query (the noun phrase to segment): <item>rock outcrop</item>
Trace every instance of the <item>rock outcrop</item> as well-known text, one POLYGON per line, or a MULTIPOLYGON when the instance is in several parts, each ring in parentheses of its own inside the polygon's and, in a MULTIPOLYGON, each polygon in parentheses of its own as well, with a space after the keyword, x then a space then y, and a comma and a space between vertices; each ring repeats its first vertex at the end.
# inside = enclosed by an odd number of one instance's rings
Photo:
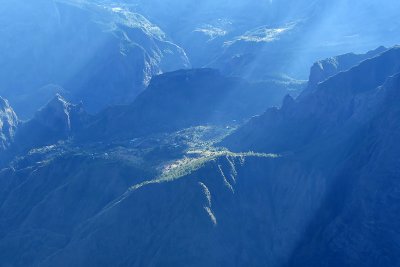
POLYGON ((359 64, 363 61, 374 57, 386 51, 388 49, 384 47, 380 47, 376 49, 371 51, 370 51, 365 54, 358 54, 350 53, 333 57, 318 61, 311 67, 309 79, 309 87, 313 89, 320 83, 337 74, 340 72, 346 71, 353 67, 357 66, 359 64))
POLYGON ((60 95, 56 95, 52 100, 39 110, 35 114, 34 118, 20 125, 15 137, 16 141, 14 146, 15 151, 25 151, 25 150, 53 144, 59 141, 66 140, 72 137, 81 131, 87 123, 89 116, 85 111, 82 104, 76 105, 72 104, 67 101, 60 95))

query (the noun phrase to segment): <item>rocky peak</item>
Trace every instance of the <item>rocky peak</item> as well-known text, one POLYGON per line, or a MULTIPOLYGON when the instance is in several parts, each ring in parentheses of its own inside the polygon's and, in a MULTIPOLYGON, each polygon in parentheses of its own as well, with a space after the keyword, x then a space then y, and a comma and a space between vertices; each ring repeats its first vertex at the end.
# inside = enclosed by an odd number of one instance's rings
MULTIPOLYGON (((396 76, 400 71, 400 47, 395 47, 375 57, 365 60, 349 70, 341 72, 323 82, 319 83, 315 90, 303 95, 295 101, 286 98, 281 109, 269 110, 261 116, 253 119, 246 125, 225 140, 224 144, 233 150, 248 151, 248 150, 274 152, 296 151, 316 140, 323 140, 329 136, 340 136, 344 134, 349 134, 358 127, 367 123, 380 109, 388 104, 387 99, 397 99, 393 97, 387 98, 385 92, 396 76)), ((395 90, 397 86, 390 86, 391 91, 395 90)))
POLYGON ((75 123, 79 120, 79 117, 85 113, 81 104, 77 105, 72 104, 62 97, 62 96, 58 94, 35 114, 34 120, 38 122, 42 125, 58 132, 68 133, 72 131, 74 127, 76 127, 75 123))
POLYGON ((368 52, 364 54, 360 54, 350 53, 337 56, 318 61, 311 67, 309 81, 309 88, 315 88, 319 83, 324 81, 340 72, 348 70, 353 67, 359 64, 363 61, 374 57, 388 50, 386 47, 381 46, 374 50, 368 52))
POLYGON ((17 147, 15 152, 22 152, 30 149, 53 144, 59 141, 68 139, 76 134, 86 123, 88 116, 81 104, 76 105, 70 103, 61 96, 58 94, 43 107, 37 111, 33 119, 22 124, 17 131, 15 139, 16 139, 15 143, 17 147))

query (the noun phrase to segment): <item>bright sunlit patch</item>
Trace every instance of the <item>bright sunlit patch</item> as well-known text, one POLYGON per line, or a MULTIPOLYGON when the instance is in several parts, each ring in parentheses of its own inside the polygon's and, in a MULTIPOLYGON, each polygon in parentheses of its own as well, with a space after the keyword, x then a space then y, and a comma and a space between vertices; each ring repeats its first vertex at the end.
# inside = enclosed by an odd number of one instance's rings
POLYGON ((120 7, 114 7, 110 9, 113 10, 111 11, 118 13, 123 11, 124 10, 120 7))
POLYGON ((198 27, 194 30, 194 32, 198 32, 203 34, 207 36, 210 40, 212 40, 216 38, 226 36, 229 32, 230 27, 232 26, 232 22, 230 20, 224 19, 219 19, 214 23, 212 23, 204 24, 198 27))
POLYGON ((198 28, 194 31, 196 32, 200 32, 207 36, 211 39, 214 39, 221 36, 225 36, 227 33, 227 31, 221 28, 215 27, 211 25, 207 24, 209 25, 205 25, 201 28, 198 28))
POLYGON ((267 26, 263 26, 246 32, 242 35, 237 37, 230 41, 225 42, 225 45, 228 46, 233 44, 239 41, 250 42, 255 42, 257 43, 262 42, 266 42, 266 43, 275 41, 280 39, 282 35, 292 30, 296 25, 296 23, 291 23, 284 26, 277 28, 271 28, 267 26))
POLYGON ((165 34, 159 27, 152 23, 142 15, 131 11, 127 8, 119 6, 110 6, 103 4, 102 6, 105 10, 110 11, 116 16, 115 21, 130 28, 139 28, 147 34, 157 39, 163 39, 167 36, 165 34))

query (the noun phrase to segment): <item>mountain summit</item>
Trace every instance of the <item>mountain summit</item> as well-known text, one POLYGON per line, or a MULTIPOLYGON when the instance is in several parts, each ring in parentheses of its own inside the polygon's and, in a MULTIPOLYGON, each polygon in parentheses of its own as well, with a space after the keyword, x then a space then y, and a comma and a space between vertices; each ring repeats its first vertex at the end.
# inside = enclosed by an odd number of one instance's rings
POLYGON ((34 118, 22 124, 19 128, 16 134, 16 140, 15 144, 20 150, 24 151, 24 150, 47 145, 51 145, 59 141, 66 140, 82 130, 88 119, 88 115, 84 109, 82 104, 76 105, 70 103, 60 95, 58 93, 55 97, 39 110, 35 114, 34 118))
POLYGON ((372 115, 372 111, 378 108, 380 104, 377 98, 368 100, 373 102, 365 104, 367 94, 378 94, 380 88, 388 78, 400 72, 400 47, 394 47, 376 57, 368 59, 347 71, 341 72, 320 83, 311 93, 306 90, 297 101, 287 101, 280 109, 274 108, 268 110, 262 115, 253 119, 234 134, 226 139, 225 144, 233 150, 245 151, 249 150, 280 153, 290 151, 296 151, 312 142, 323 139, 331 134, 333 129, 339 134, 348 132, 349 129, 341 128, 340 132, 339 127, 359 125, 360 121, 355 121, 352 125, 349 120, 358 120, 372 115), (369 108, 363 113, 357 109, 369 108), (356 111, 360 113, 355 116, 356 111))

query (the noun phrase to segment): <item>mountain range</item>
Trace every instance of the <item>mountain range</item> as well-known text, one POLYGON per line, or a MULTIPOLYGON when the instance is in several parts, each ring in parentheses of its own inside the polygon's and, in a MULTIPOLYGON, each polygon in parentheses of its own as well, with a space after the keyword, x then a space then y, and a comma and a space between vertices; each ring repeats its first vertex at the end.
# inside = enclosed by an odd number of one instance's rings
MULTIPOLYGON (((268 87, 221 75, 217 70, 203 69, 172 72, 153 78, 148 88, 132 104, 107 109, 95 116, 86 114, 81 105, 72 105, 59 95, 37 112, 32 120, 17 124, 13 143, 27 145, 16 153, 0 172, 1 193, 0 204, 0 257, 4 266, 225 266, 396 266, 400 259, 398 255, 397 179, 399 112, 398 106, 400 47, 393 47, 358 56, 358 60, 340 60, 348 56, 336 56, 338 73, 333 74, 330 67, 317 69, 327 71, 316 85, 310 79, 309 86, 299 95, 285 96, 282 106, 268 109, 265 113, 260 112, 267 98, 241 98, 242 110, 234 100, 244 94, 240 88, 255 90, 257 97, 268 87), (213 107, 224 107, 220 112, 213 107)), ((277 99, 292 91, 288 86, 266 91, 277 93, 277 99)), ((311 69, 311 78, 317 66, 328 66, 332 59, 317 62, 311 69)), ((272 97, 266 105, 276 105, 272 97)))
POLYGON ((20 0, 13 1, 5 0, 0 11, 0 26, 3 25, 1 35, 5 41, 1 45, 0 95, 7 98, 23 120, 31 119, 35 111, 46 103, 58 92, 76 102, 83 101, 88 112, 94 114, 109 106, 130 103, 147 87, 152 77, 162 73, 181 69, 206 67, 220 70, 222 74, 241 77, 253 82, 291 77, 297 80, 307 80, 307 67, 319 58, 352 50, 360 53, 372 47, 380 45, 392 46, 398 42, 398 26, 396 9, 400 7, 397 1, 385 0, 382 4, 365 0, 359 2, 315 0, 311 1, 247 1, 231 0, 227 3, 212 1, 202 1, 201 5, 191 0, 183 1, 97 0, 40 0, 28 4, 20 0), (369 19, 372 15, 376 19, 373 24, 369 19), (358 10, 357 15, 347 10, 358 10))
POLYGON ((152 76, 167 71, 191 67, 189 61, 183 49, 171 42, 163 31, 140 14, 83 1, 64 1, 42 0, 28 3, 19 0, 7 1, 3 3, 0 12, 0 25, 3 25, 1 35, 4 41, 0 47, 1 54, 0 63, 3 67, 0 73, 0 94, 8 98, 22 119, 30 119, 36 110, 47 102, 57 93, 65 95, 76 101, 83 101, 90 112, 96 112, 110 105, 128 103, 147 86, 152 76))
POLYGON ((373 267, 400 266, 400 182, 400 119, 400 57, 398 13, 400 2, 394 0, 372 1, 282 0, 172 1, 150 0, 4 0, 0 6, 0 115, 0 267, 106 266, 174 266, 373 267))

